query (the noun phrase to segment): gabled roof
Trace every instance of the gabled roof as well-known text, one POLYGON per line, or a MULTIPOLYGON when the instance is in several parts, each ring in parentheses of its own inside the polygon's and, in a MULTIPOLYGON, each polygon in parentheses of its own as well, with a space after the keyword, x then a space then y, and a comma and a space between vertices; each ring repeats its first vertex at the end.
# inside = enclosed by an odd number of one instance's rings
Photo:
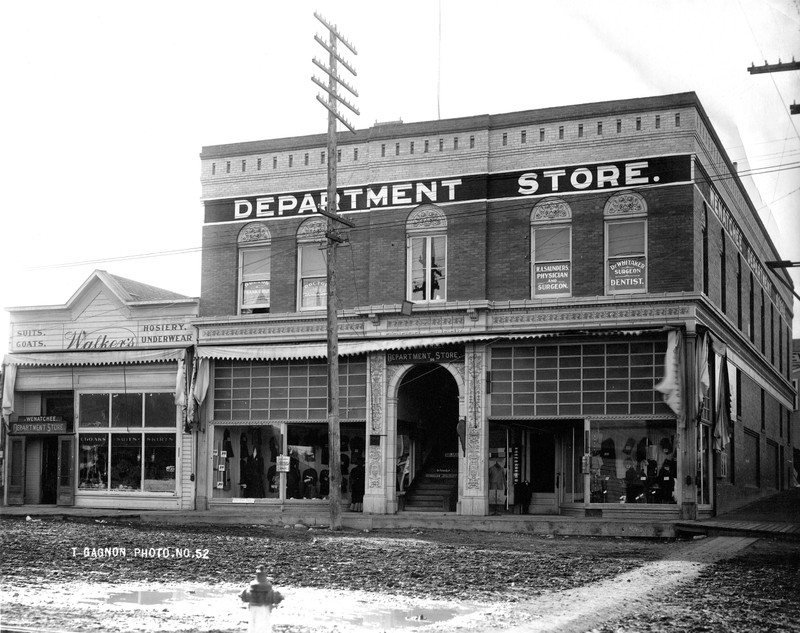
POLYGON ((97 273, 102 273, 119 285, 121 293, 116 293, 119 295, 123 292, 128 298, 126 302, 138 303, 141 302, 150 302, 184 300, 191 299, 191 298, 178 293, 107 273, 104 271, 94 271, 97 273))
POLYGON ((99 284, 103 285, 120 303, 126 306, 169 304, 197 304, 199 300, 195 297, 191 297, 122 277, 110 274, 102 270, 95 270, 70 298, 64 305, 46 305, 9 307, 5 309, 10 312, 32 312, 44 310, 56 310, 71 309, 79 304, 90 288, 99 284))

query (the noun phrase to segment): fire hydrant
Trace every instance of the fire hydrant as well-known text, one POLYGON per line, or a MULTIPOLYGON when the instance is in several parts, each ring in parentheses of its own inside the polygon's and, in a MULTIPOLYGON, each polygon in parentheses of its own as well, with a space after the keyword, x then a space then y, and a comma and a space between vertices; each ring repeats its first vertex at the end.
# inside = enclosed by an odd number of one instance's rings
POLYGON ((240 594, 242 601, 249 603, 250 624, 248 629, 249 633, 271 633, 272 629, 271 622, 271 612, 284 598, 279 592, 274 590, 272 586, 273 579, 267 576, 264 566, 260 565, 256 571, 256 580, 240 594))

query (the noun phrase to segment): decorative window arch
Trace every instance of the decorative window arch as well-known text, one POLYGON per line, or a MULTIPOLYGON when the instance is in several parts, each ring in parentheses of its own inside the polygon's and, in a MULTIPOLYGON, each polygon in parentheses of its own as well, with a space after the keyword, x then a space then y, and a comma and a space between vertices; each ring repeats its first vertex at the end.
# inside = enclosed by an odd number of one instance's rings
POLYGON ((238 298, 239 314, 265 313, 269 312, 270 306, 271 254, 271 235, 268 228, 263 223, 257 222, 246 224, 239 233, 237 240, 238 250, 238 271, 239 283, 238 298))
POLYGON ((611 196, 607 201, 604 208, 604 217, 608 218, 624 216, 629 217, 647 215, 647 204, 643 197, 638 193, 631 191, 617 193, 611 196))
POLYGON ((407 246, 407 285, 406 296, 408 300, 415 302, 445 301, 447 296, 447 218, 443 210, 436 205, 426 204, 414 209, 409 215, 406 222, 407 246))
POLYGON ((570 206, 559 198, 547 198, 536 204, 531 211, 531 294, 533 298, 566 297, 572 295, 571 227, 572 215, 570 206))
POLYGON ((606 264, 605 268, 606 294, 647 293, 647 204, 642 195, 632 191, 615 193, 607 201, 604 208, 605 228, 605 254, 606 264))
POLYGON ((296 234, 298 258, 297 269, 298 273, 297 302, 298 310, 318 310, 325 309, 327 305, 327 268, 325 248, 326 244, 327 221, 319 218, 309 218, 300 225, 296 234))

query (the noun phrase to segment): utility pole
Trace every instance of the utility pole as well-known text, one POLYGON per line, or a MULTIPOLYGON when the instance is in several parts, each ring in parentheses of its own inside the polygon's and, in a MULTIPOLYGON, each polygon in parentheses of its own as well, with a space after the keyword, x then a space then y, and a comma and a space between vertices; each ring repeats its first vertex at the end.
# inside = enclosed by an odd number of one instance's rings
MULTIPOLYGON (((791 62, 783 62, 779 59, 778 63, 769 64, 766 59, 763 66, 757 67, 751 61, 751 67, 747 68, 750 74, 760 74, 800 70, 800 62, 795 61, 794 56, 791 62)), ((800 106, 795 102, 790 105, 790 115, 800 114, 800 106)))
POLYGON ((330 487, 329 493, 330 530, 340 530, 342 526, 341 517, 341 483, 342 479, 340 451, 338 333, 338 304, 336 288, 336 246, 343 241, 338 232, 338 223, 353 227, 353 223, 339 216, 337 212, 337 121, 341 121, 354 135, 356 130, 338 113, 338 102, 342 104, 359 116, 359 110, 338 95, 338 85, 342 86, 358 98, 358 93, 337 75, 339 63, 355 76, 357 72, 337 53, 337 43, 340 42, 356 56, 356 49, 343 38, 336 28, 315 12, 314 16, 329 30, 328 43, 315 34, 315 40, 330 53, 328 68, 314 57, 313 63, 329 76, 327 85, 312 75, 312 81, 329 94, 327 100, 317 94, 317 99, 328 111, 327 162, 327 195, 325 203, 320 205, 319 212, 327 217, 326 247, 327 298, 328 426, 330 487))

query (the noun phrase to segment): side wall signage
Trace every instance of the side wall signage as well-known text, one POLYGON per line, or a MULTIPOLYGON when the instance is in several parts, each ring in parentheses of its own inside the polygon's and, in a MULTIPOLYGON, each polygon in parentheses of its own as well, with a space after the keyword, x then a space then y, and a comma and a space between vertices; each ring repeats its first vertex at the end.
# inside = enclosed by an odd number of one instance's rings
MULTIPOLYGON (((519 198, 588 191, 609 191, 621 188, 687 182, 691 179, 691 156, 679 155, 546 168, 491 174, 476 174, 443 178, 358 185, 337 190, 337 209, 341 212, 412 206, 427 203, 465 202, 473 200, 519 198)), ((312 216, 320 206, 327 206, 327 191, 320 189, 304 191, 268 193, 258 196, 204 201, 206 224, 237 221, 312 216)))

